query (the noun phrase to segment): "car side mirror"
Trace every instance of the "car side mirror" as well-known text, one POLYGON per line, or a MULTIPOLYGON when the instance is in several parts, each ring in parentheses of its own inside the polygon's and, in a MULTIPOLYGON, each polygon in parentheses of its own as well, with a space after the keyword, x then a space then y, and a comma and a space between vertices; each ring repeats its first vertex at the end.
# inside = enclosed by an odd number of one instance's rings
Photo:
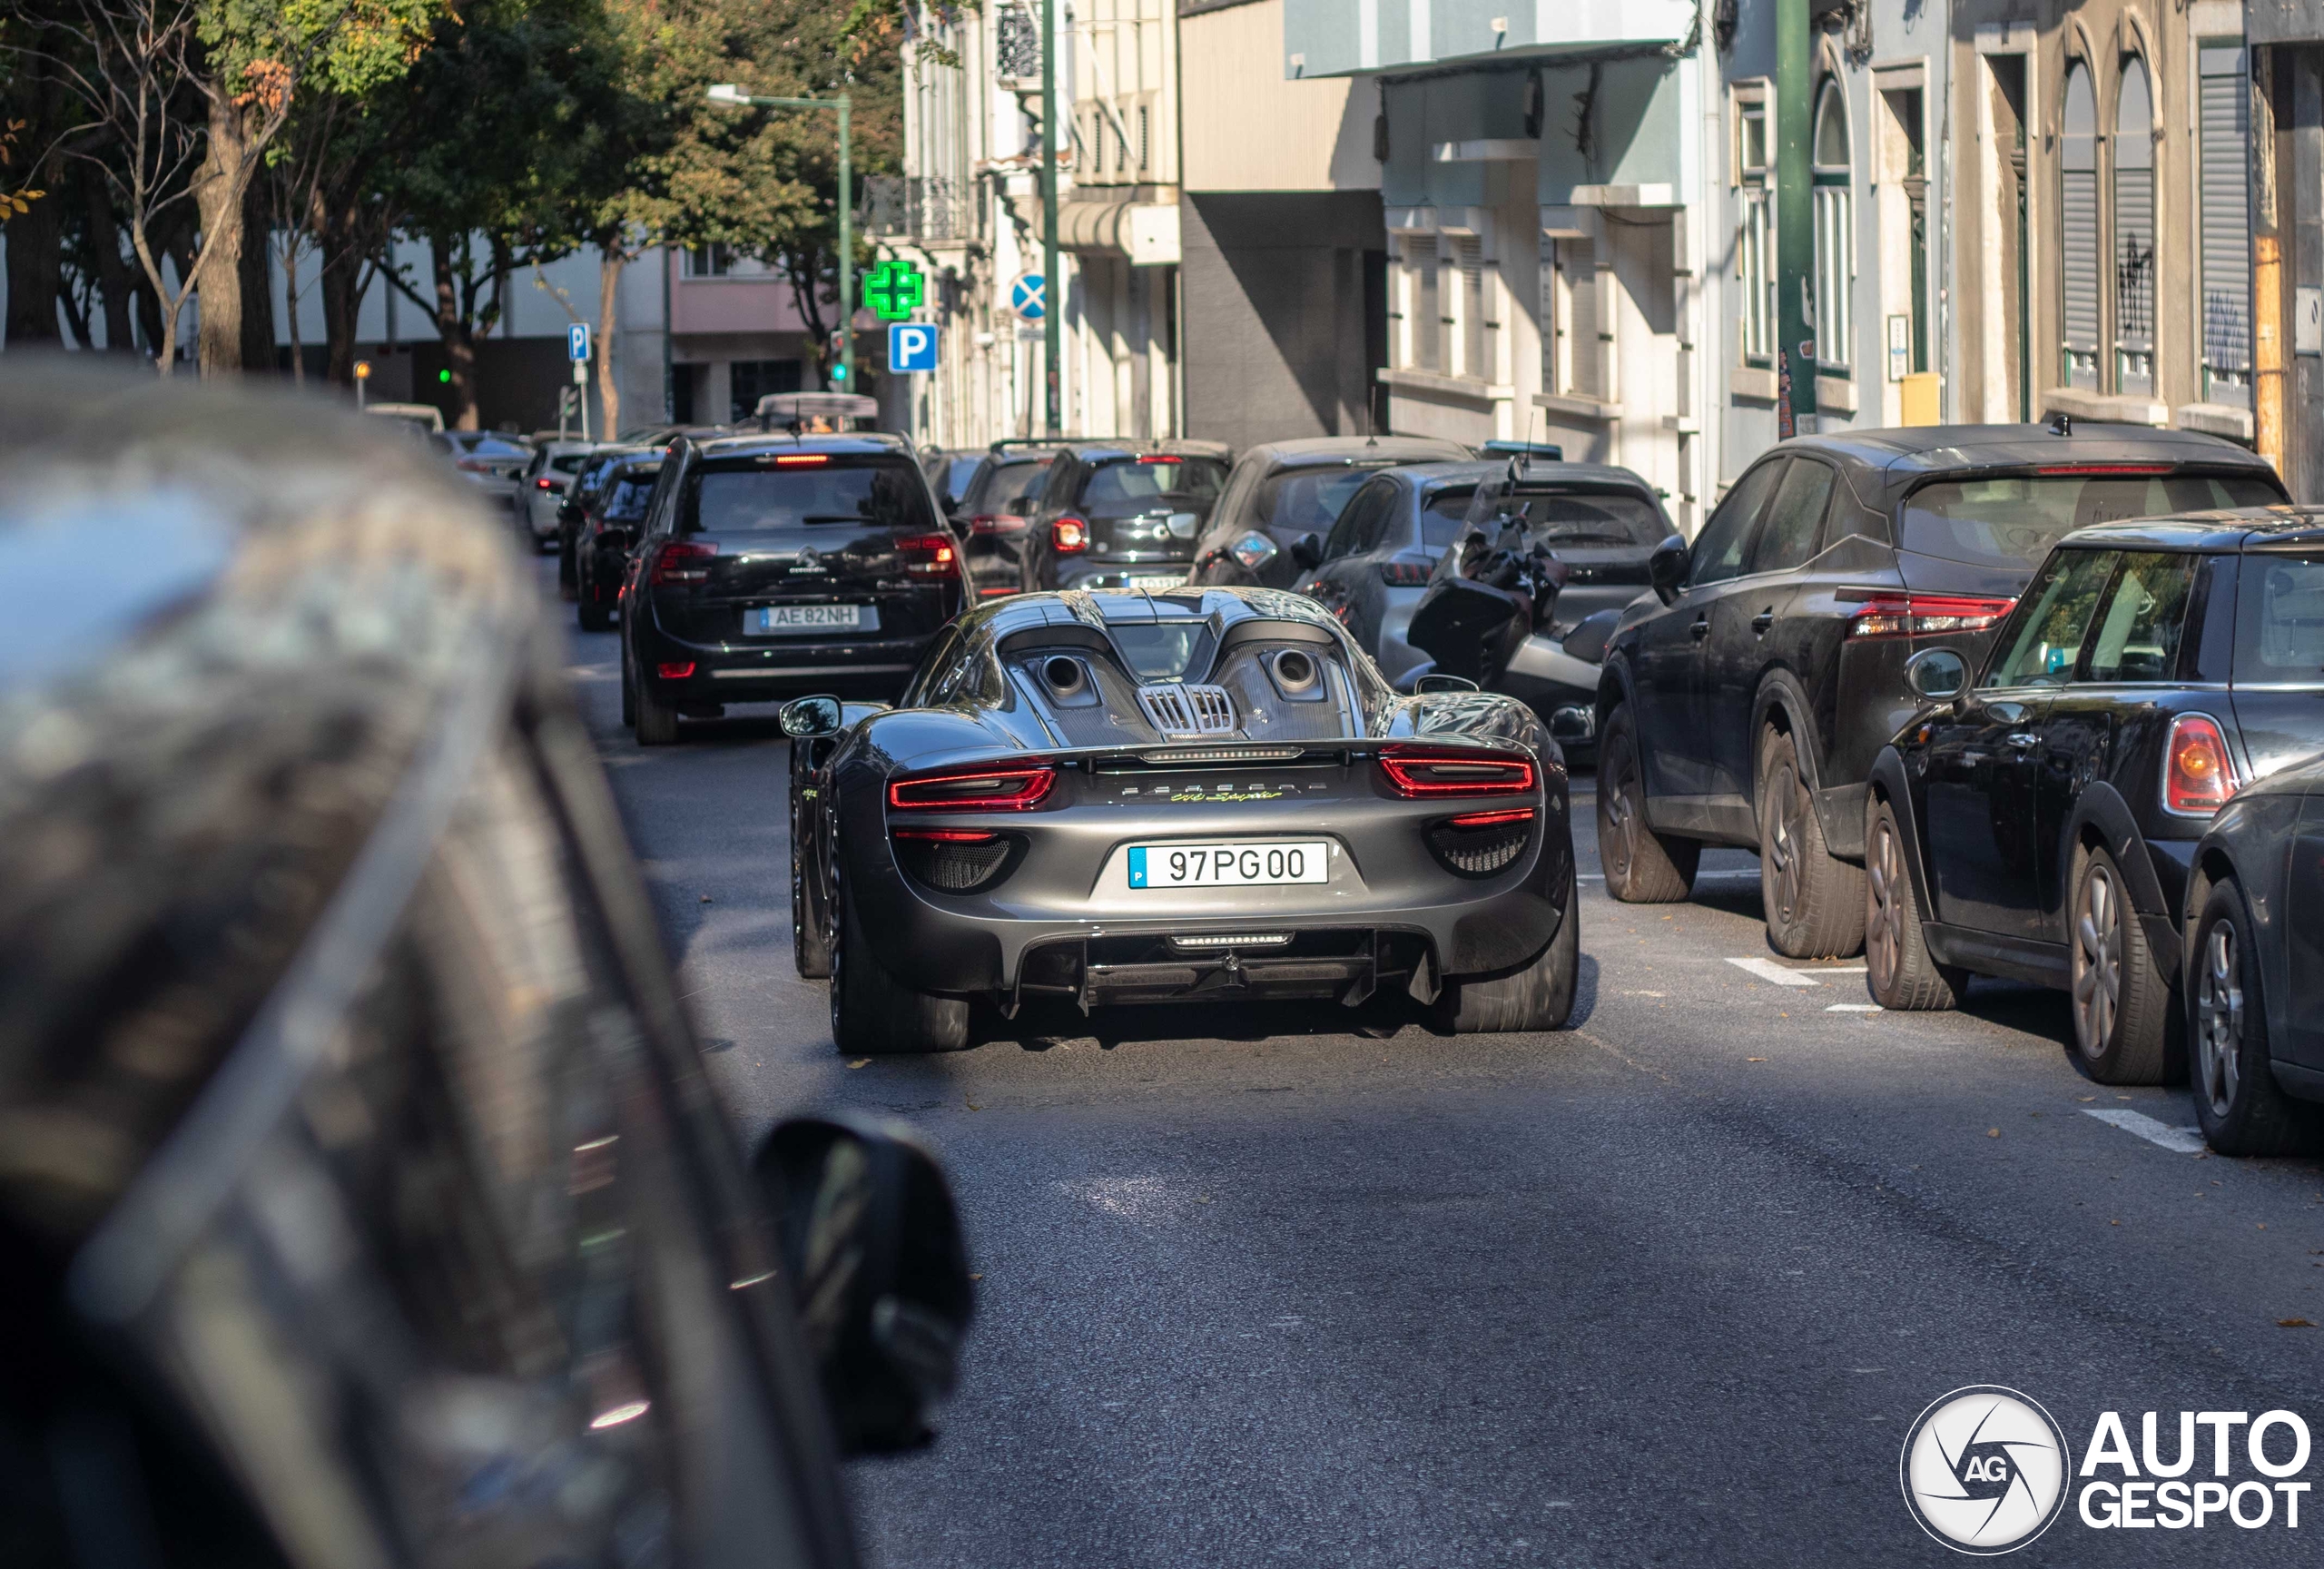
POLYGON ((1960 654, 1950 648, 1926 648, 1913 656, 1904 666, 1906 684, 1916 696, 1933 701, 1945 701, 1956 697, 1967 686, 1966 664, 1960 654))
POLYGON ((1416 696, 1449 692, 1475 692, 1482 690, 1477 682, 1461 676, 1445 673, 1430 673, 1420 676, 1413 683, 1413 689, 1416 696))
POLYGON ((1648 565, 1650 584, 1659 598, 1666 605, 1672 601, 1686 580, 1690 564, 1690 555, 1689 544, 1681 536, 1674 534, 1665 538, 1650 554, 1648 565))
POLYGON ((777 1224, 781 1251, 804 1338, 817 1367, 838 1438, 847 1454, 912 1447, 930 1437, 932 1409, 953 1388, 975 1291, 956 1207, 941 1168, 909 1127, 896 1120, 842 1115, 787 1120, 773 1130, 752 1166, 777 1224))
POLYGON ((1323 559, 1323 542, 1317 534, 1312 532, 1302 535, 1291 543, 1290 555, 1295 567, 1303 570, 1312 569, 1321 564, 1323 559))
POLYGON ((842 703, 836 696, 812 696, 795 699, 783 705, 778 715, 780 727, 787 737, 803 739, 833 734, 842 726, 842 703))

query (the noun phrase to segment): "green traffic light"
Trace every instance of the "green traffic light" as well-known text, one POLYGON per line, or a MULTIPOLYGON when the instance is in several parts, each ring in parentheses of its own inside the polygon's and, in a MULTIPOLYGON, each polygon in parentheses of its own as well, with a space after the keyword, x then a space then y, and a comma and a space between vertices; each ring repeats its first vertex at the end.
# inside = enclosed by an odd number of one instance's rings
POLYGON ((848 373, 848 367, 842 364, 834 368, 832 373, 834 380, 844 380, 848 373))
POLYGON ((453 380, 452 372, 448 369, 438 370, 438 382, 448 384, 453 380))

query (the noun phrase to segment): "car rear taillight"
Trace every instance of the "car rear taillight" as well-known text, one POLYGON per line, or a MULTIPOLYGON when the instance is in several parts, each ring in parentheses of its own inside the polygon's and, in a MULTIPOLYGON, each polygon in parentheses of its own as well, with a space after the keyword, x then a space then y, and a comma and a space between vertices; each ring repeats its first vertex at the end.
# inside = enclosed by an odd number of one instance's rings
POLYGON ((694 661, 680 662, 662 662, 657 665, 656 673, 659 678, 665 680, 684 680, 693 677, 697 666, 694 661))
POLYGON ((952 538, 948 535, 929 534, 898 538, 896 549, 904 557, 906 572, 923 575, 951 574, 956 568, 957 553, 952 538))
POLYGON ((803 467, 829 465, 830 459, 828 454, 786 454, 775 457, 773 462, 778 467, 803 467))
POLYGON ((2174 718, 2166 739, 2162 804, 2173 814, 2209 817, 2226 803, 2238 788, 2233 765, 2220 725, 2211 716, 2191 713, 2174 718))
POLYGON ((2171 466, 2167 464, 2069 464, 2039 467, 2035 471, 2040 476, 2087 476, 2091 477, 2128 476, 2162 476, 2171 472, 2171 466))
POLYGON ((1021 533, 1027 526, 1027 519, 1020 516, 1011 515, 978 515, 969 520, 971 533, 981 535, 1013 534, 1021 533))
POLYGON ((1149 455, 1137 458, 1135 462, 1141 465, 1180 465, 1183 461, 1182 458, 1170 455, 1149 455))
POLYGON ((1043 763, 970 769, 954 769, 897 779, 888 784, 888 804, 897 811, 1003 811, 1029 809, 1038 804, 1052 789, 1057 771, 1054 765, 1043 763))
POLYGON ((1075 553, 1086 550, 1088 543, 1088 529, 1086 521, 1073 517, 1061 517, 1052 521, 1051 528, 1053 547, 1059 553, 1075 553))
POLYGON ((654 586, 683 585, 705 582, 709 575, 708 561, 719 553, 716 545, 680 541, 665 545, 655 558, 650 578, 654 586))
POLYGON ((1430 564, 1396 561, 1379 563, 1378 569, 1382 582, 1390 587, 1423 587, 1432 577, 1433 567, 1430 564))
POLYGON ((1531 807, 1464 814, 1449 819, 1447 825, 1455 828, 1477 828, 1523 821, 1530 821, 1534 814, 1531 807))
POLYGON ((546 491, 555 488, 553 480, 546 476, 536 479, 537 488, 546 491))
POLYGON ((1998 625, 2014 606, 2014 598, 1922 595, 1872 590, 1852 614, 1846 635, 1851 638, 1932 636, 1988 630, 1998 625))
POLYGON ((1393 790, 1407 798, 1524 794, 1536 788, 1537 771, 1531 757, 1502 753, 1399 746, 1384 750, 1377 759, 1393 790))

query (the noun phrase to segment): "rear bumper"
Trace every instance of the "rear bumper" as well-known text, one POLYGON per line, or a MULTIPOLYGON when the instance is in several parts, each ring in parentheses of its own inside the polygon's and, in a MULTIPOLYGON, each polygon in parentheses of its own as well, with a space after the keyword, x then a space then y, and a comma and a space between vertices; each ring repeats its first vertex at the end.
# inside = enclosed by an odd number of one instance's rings
POLYGON ((1185 582, 1191 563, 1166 560, 1142 563, 1106 562, 1076 562, 1070 566, 1059 565, 1056 573, 1059 589, 1128 588, 1132 578, 1170 577, 1173 587, 1185 582))
POLYGON ((901 689, 924 652, 932 634, 894 638, 860 638, 839 642, 792 640, 720 644, 694 643, 672 636, 648 616, 640 616, 634 643, 639 680, 660 700, 681 707, 782 701, 809 693, 883 700, 901 689), (658 673, 663 664, 692 664, 690 676, 667 679, 658 673))

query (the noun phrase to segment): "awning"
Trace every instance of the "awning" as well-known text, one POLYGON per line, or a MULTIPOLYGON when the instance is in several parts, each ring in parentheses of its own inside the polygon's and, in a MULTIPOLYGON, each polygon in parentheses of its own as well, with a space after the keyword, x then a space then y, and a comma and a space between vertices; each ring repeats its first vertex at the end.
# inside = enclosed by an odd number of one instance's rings
POLYGON ((1058 237, 1059 247, 1076 252, 1124 256, 1135 266, 1170 265, 1180 262, 1178 208, 1175 203, 1112 202, 1069 201, 1060 203, 1058 237))

